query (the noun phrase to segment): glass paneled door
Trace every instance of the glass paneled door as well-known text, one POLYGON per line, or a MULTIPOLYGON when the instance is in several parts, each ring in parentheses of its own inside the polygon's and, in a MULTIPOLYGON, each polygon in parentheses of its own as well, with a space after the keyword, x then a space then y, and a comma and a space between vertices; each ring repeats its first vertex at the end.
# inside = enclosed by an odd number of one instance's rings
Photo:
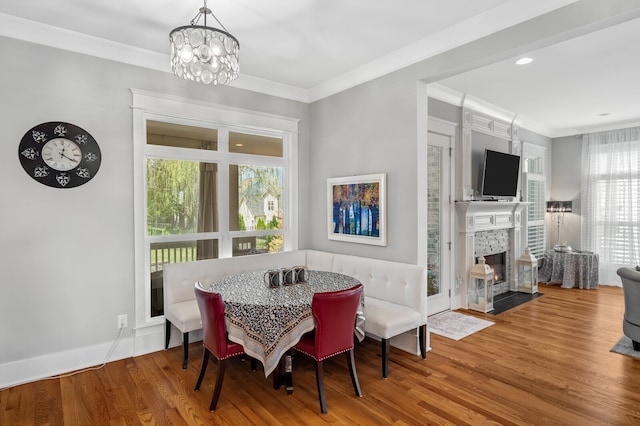
POLYGON ((450 151, 451 137, 436 133, 428 132, 427 170, 427 237, 428 241, 427 250, 428 283, 428 311, 430 315, 450 309, 451 305, 450 295, 451 279, 450 267, 451 263, 451 223, 450 184, 450 151))

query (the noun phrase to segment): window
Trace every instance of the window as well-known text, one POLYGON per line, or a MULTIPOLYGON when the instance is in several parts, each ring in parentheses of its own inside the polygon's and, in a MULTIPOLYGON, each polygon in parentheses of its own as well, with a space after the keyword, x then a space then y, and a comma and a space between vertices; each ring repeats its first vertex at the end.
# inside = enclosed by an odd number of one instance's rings
POLYGON ((640 190, 640 127, 589 134, 583 136, 583 162, 584 174, 583 178, 581 211, 583 218, 582 240, 584 248, 598 253, 600 258, 600 282, 609 283, 620 283, 614 271, 621 266, 636 265, 640 263, 640 190))
POLYGON ((531 253, 539 260, 542 259, 546 248, 545 227, 546 195, 546 181, 544 173, 545 155, 545 148, 528 143, 523 143, 523 184, 522 188, 523 192, 523 198, 526 202, 530 203, 527 207, 525 218, 526 240, 531 253))
POLYGON ((165 100, 146 112, 144 106, 154 102, 148 95, 134 93, 134 154, 136 165, 136 320, 139 326, 144 323, 160 324, 163 313, 163 292, 162 271, 165 264, 297 249, 297 233, 288 224, 297 222, 297 212, 290 200, 295 197, 293 179, 297 178, 296 151, 297 121, 273 116, 266 120, 260 113, 254 117, 251 113, 177 101, 165 100), (169 111, 158 113, 169 104, 169 111), (210 116, 215 116, 220 120, 212 122, 210 116), (193 116, 184 117, 185 110, 193 116), (273 127, 264 127, 265 123, 271 123, 273 127), (142 107, 135 108, 137 100, 142 107), (263 127, 252 124, 254 120, 263 127))
MULTIPOLYGON (((146 194, 147 239, 149 250, 151 290, 151 317, 163 315, 162 278, 163 264, 216 258, 220 257, 220 241, 230 241, 232 256, 238 256, 282 251, 284 244, 284 211, 274 212, 275 201, 282 199, 285 167, 260 165, 261 160, 252 153, 259 152, 263 155, 282 156, 282 139, 270 137, 264 139, 264 148, 260 144, 262 137, 258 135, 247 137, 251 142, 251 149, 245 150, 238 158, 246 157, 252 164, 236 164, 215 152, 210 153, 207 161, 192 161, 193 150, 218 151, 218 130, 147 120, 146 176, 146 194), (219 208, 226 204, 229 209, 228 227, 220 226, 219 208), (228 182, 228 200, 222 200, 218 193, 218 182, 228 182), (251 235, 234 237, 234 231, 241 233, 253 231, 251 235), (219 170, 229 170, 225 177, 219 170)), ((240 134, 236 133, 236 140, 243 140, 240 134)), ((219 135, 226 134, 223 128, 219 135)))

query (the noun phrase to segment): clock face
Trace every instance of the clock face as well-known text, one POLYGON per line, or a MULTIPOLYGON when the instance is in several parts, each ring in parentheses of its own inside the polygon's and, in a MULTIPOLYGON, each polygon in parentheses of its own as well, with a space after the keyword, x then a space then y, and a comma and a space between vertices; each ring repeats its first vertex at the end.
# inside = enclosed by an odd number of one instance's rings
POLYGON ((79 146, 70 140, 63 138, 54 138, 47 142, 42 148, 41 154, 45 163, 52 168, 59 171, 67 171, 77 167, 82 158, 82 153, 79 146))
POLYGON ((23 168, 33 179, 45 185, 57 188, 72 188, 82 185, 92 179, 99 169, 101 162, 101 153, 98 145, 94 138, 83 129, 72 124, 60 122, 49 122, 35 126, 24 135, 20 143, 18 151, 20 161, 23 168))

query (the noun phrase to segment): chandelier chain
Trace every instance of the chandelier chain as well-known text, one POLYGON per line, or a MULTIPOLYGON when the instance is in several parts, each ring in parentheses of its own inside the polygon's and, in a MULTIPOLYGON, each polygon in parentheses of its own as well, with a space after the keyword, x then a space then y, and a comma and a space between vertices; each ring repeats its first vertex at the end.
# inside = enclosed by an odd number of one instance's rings
POLYGON ((204 5, 190 22, 191 25, 196 25, 202 16, 204 16, 204 26, 207 27, 207 15, 211 15, 215 20, 222 28, 224 31, 229 32, 222 22, 217 18, 209 8, 207 8, 207 2, 208 1, 204 0, 204 5))

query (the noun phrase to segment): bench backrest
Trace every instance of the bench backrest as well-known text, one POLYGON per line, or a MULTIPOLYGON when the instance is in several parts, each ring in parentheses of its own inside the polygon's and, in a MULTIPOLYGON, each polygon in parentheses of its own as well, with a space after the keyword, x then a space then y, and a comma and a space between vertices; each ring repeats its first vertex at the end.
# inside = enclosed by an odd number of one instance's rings
POLYGON ((199 281, 205 286, 211 282, 228 275, 244 272, 305 265, 310 269, 342 273, 356 278, 363 284, 365 296, 371 297, 406 306, 420 312, 422 319, 426 324, 427 314, 427 268, 411 264, 312 250, 294 251, 229 258, 204 260, 194 262, 167 264, 163 266, 164 292, 165 307, 175 303, 195 299, 194 282, 199 281))
POLYGON ((418 265, 389 261, 346 255, 334 254, 333 271, 355 277, 363 284, 365 296, 371 297, 409 307, 420 312, 422 321, 426 324, 427 316, 427 268, 418 265))
POLYGON ((304 265, 306 261, 305 251, 291 251, 269 254, 263 254, 230 258, 212 259, 181 263, 164 264, 163 269, 164 301, 166 306, 175 303, 195 299, 194 284, 198 280, 205 286, 211 282, 226 276, 243 272, 280 268, 291 266, 304 265))

